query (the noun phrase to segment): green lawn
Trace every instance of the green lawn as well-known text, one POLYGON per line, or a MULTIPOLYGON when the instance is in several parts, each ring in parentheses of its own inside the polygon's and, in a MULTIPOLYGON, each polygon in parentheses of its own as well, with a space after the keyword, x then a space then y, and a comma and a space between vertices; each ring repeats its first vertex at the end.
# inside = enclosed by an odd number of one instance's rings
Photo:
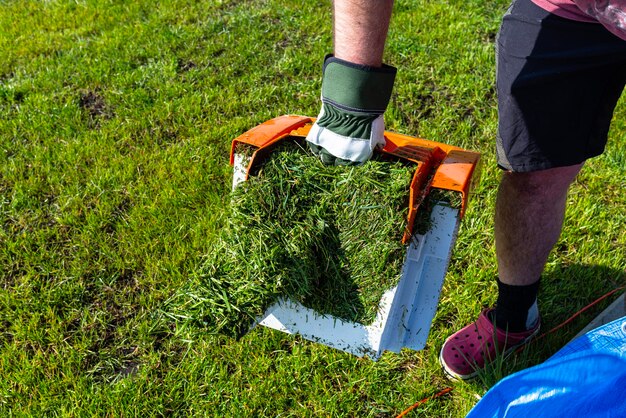
MULTIPOLYGON (((217 417, 302 416, 393 417, 417 401, 452 385, 452 393, 423 405, 408 416, 462 417, 497 377, 544 360, 568 341, 610 301, 605 302, 474 383, 449 383, 436 361, 440 346, 449 334, 475 318, 482 306, 493 304, 496 298, 492 214, 499 172, 495 165, 494 36, 508 2, 397 0, 385 60, 400 69, 387 117, 387 129, 473 149, 483 154, 482 177, 460 232, 427 347, 421 352, 388 353, 376 363, 260 327, 238 341, 179 325, 162 312, 168 301, 196 275, 213 248, 229 200, 230 174, 228 159, 230 140, 253 126, 281 114, 317 115, 323 55, 331 50, 330 2, 275 1, 109 0, 4 0, 0 4, 0 416, 213 416, 217 417)), ((626 281, 626 175, 626 105, 619 103, 606 154, 590 162, 572 189, 564 232, 548 262, 540 302, 546 329, 557 325, 591 301, 626 281)))

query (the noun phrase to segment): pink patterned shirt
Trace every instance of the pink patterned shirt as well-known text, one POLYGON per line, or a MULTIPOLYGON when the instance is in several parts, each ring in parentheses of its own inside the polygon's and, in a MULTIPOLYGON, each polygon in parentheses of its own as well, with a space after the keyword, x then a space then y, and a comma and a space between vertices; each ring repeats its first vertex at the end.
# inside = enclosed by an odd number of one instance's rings
POLYGON ((600 23, 613 33, 626 41, 626 0, 531 0, 537 5, 545 10, 562 17, 584 22, 595 22, 600 23))

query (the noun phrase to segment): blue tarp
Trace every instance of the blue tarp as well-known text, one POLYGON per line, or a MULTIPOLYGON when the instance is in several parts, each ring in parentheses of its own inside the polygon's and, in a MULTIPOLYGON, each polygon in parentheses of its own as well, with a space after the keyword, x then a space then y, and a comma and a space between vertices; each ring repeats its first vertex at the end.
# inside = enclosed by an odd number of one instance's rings
POLYGON ((571 342, 544 363, 508 376, 493 386, 470 412, 466 418, 563 417, 626 417, 626 316, 591 331, 571 342))

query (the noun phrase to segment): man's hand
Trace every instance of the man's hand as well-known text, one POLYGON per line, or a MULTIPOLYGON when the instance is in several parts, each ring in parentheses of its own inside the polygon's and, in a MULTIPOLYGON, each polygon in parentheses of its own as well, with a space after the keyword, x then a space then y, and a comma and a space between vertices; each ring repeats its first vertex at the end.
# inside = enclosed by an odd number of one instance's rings
POLYGON ((326 164, 342 165, 363 163, 369 159, 376 148, 385 146, 383 114, 389 102, 397 69, 383 64, 380 68, 356 64, 327 55, 324 64, 322 90, 321 98, 322 106, 319 116, 306 138, 312 151, 326 164))

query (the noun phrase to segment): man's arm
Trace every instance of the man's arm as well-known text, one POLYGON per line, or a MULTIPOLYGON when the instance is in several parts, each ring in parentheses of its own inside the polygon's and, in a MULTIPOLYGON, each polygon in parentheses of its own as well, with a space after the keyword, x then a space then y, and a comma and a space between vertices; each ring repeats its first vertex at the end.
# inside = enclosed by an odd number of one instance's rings
POLYGON ((382 58, 393 6, 393 0, 334 0, 334 54, 337 58, 357 64, 379 67, 382 65, 382 58))
POLYGON ((334 0, 334 55, 327 56, 324 61, 322 89, 322 107, 318 117, 307 136, 309 147, 325 164, 360 164, 368 160, 376 149, 383 147, 385 143, 383 114, 390 100, 397 69, 382 63, 382 58, 393 6, 393 0, 334 0))

